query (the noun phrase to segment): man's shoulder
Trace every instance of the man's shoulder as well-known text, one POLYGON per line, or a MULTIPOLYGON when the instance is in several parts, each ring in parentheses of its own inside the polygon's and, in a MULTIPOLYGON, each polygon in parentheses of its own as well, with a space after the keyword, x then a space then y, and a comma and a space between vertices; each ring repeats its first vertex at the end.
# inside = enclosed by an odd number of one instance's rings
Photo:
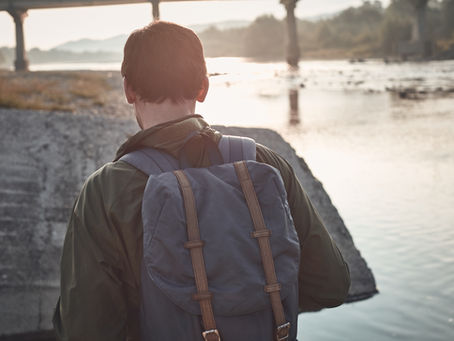
POLYGON ((256 157, 257 161, 268 164, 276 168, 282 172, 283 171, 285 172, 291 170, 292 168, 288 161, 276 152, 270 148, 256 142, 256 157))
POLYGON ((293 169, 289 162, 283 157, 273 150, 263 145, 256 143, 256 160, 259 162, 265 163, 274 167, 279 171, 284 182, 285 187, 288 193, 296 191, 300 192, 302 189, 293 169))
POLYGON ((90 175, 85 182, 82 188, 79 200, 82 198, 86 201, 102 201, 105 206, 112 207, 116 201, 120 199, 125 191, 131 191, 138 190, 143 191, 144 186, 146 183, 148 176, 129 164, 121 160, 119 161, 111 162, 107 163, 90 175))
POLYGON ((147 176, 136 168, 126 162, 120 160, 113 162, 109 162, 105 164, 97 170, 90 175, 86 180, 85 185, 91 187, 97 187, 106 185, 109 187, 114 184, 116 188, 121 187, 121 184, 129 182, 132 178, 146 178, 147 176))

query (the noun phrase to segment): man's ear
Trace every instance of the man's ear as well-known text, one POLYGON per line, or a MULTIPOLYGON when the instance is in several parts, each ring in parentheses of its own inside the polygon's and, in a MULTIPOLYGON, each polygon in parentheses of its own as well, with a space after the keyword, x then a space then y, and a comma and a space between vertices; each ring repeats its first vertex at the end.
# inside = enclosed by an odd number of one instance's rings
POLYGON ((123 78, 124 84, 124 90, 126 98, 128 103, 131 104, 135 103, 136 99, 136 95, 131 86, 128 82, 126 78, 125 77, 123 78))
POLYGON ((207 76, 206 75, 204 79, 203 79, 201 88, 198 94, 196 99, 197 101, 203 103, 207 95, 209 87, 209 80, 207 76))

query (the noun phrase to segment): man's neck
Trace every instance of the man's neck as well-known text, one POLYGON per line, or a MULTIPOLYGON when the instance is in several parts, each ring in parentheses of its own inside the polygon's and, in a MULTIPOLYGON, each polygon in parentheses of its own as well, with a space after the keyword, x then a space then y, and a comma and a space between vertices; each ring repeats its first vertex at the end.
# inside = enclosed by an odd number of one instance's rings
POLYGON ((144 130, 162 123, 175 120, 195 113, 195 100, 185 100, 179 103, 175 103, 168 99, 160 103, 139 102, 135 104, 136 117, 140 127, 144 130))

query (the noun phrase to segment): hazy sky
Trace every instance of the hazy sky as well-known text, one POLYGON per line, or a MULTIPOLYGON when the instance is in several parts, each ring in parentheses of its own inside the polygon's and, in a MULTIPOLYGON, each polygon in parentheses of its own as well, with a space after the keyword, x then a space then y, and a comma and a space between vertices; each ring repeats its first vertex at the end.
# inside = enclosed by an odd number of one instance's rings
MULTIPOLYGON (((134 4, 128 5, 102 6, 94 7, 59 9, 31 10, 28 17, 25 21, 26 48, 37 47, 47 49, 67 41, 83 38, 105 38, 130 32, 136 28, 146 25, 151 19, 151 4, 134 4)), ((196 1, 165 3, 160 4, 161 19, 175 22, 184 25, 199 24, 230 20, 252 20, 261 14, 272 14, 281 19, 285 14, 284 7, 279 4, 279 0, 225 0, 223 1, 196 1)), ((301 0, 298 4, 296 12, 297 17, 310 17, 335 12, 347 7, 361 4, 363 0, 301 0)), ((15 33, 13 19, 5 12, 0 12, 0 46, 15 46, 15 33)), ((390 0, 385 0, 381 3, 387 4, 390 0)))

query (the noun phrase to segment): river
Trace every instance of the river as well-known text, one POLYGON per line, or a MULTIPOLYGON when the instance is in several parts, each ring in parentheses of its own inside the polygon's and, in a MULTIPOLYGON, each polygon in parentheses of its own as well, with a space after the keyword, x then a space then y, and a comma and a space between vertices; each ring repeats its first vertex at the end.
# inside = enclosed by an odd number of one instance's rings
MULTIPOLYGON (((298 73, 289 72, 284 63, 254 63, 236 58, 217 58, 207 60, 211 87, 208 99, 196 109, 212 124, 267 127, 279 131, 306 161, 314 174, 324 185, 348 227, 357 246, 373 271, 376 278, 379 294, 367 300, 300 316, 299 338, 308 341, 348 340, 421 340, 454 340, 454 94, 445 91, 454 87, 454 61, 420 63, 388 64, 378 61, 352 64, 346 61, 302 61, 298 73), (386 88, 416 88, 415 99, 402 98, 386 88)), ((32 65, 32 69, 120 69, 117 64, 54 64, 32 65)))

